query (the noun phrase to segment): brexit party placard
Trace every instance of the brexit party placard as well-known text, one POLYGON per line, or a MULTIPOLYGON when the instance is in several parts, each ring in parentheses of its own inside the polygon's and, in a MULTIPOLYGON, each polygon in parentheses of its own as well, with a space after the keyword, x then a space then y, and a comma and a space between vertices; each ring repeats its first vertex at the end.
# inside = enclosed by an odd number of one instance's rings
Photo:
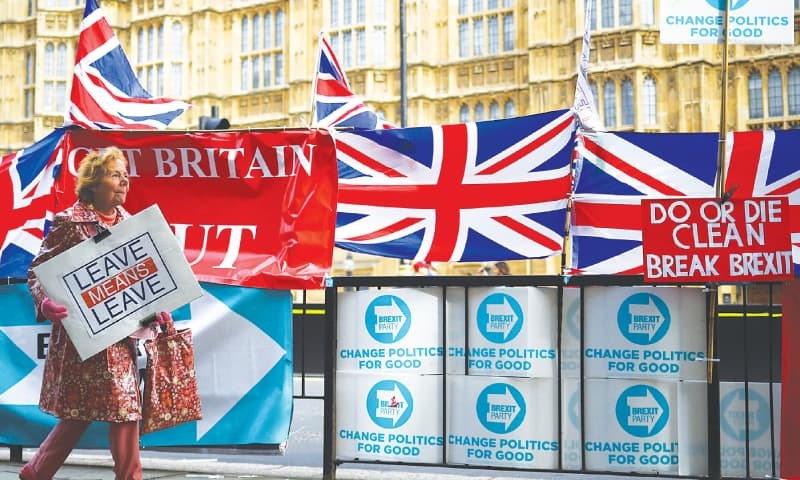
POLYGON ((792 0, 662 0, 661 5, 660 39, 662 43, 673 44, 696 44, 721 43, 726 35, 729 43, 734 44, 794 44, 794 6, 792 0), (727 2, 728 24, 723 21, 727 2))
POLYGON ((470 289, 468 297, 470 317, 469 332, 469 343, 466 348, 468 373, 472 375, 546 377, 555 377, 557 367, 557 328, 558 314, 556 289, 544 287, 502 288, 478 288, 470 289))
POLYGON ((751 478, 764 477, 775 477, 780 471, 781 405, 781 384, 773 384, 771 396, 769 383, 749 382, 746 389, 744 383, 730 382, 720 382, 720 415, 721 471, 723 476, 744 478, 747 474, 747 462, 749 457, 749 473, 751 478), (775 448, 774 455, 775 468, 773 471, 773 444, 775 448))
POLYGON ((341 459, 368 459, 417 463, 442 463, 443 458, 442 407, 442 377, 437 375, 425 376, 402 374, 350 372, 339 372, 336 378, 336 415, 335 436, 337 457, 341 459))
POLYGON ((201 296, 202 290, 157 205, 153 205, 109 229, 109 235, 100 240, 89 239, 35 267, 34 271, 48 296, 67 307, 69 315, 62 323, 81 358, 85 359, 129 335, 140 327, 139 321, 160 311, 170 311, 180 307, 201 296))
POLYGON ((338 317, 337 371, 382 372, 412 372, 416 374, 441 374, 443 360, 441 300, 440 290, 430 291, 410 289, 394 289, 390 290, 369 290, 339 293, 338 317))
POLYGON ((705 475, 706 465, 697 461, 697 453, 704 451, 706 435, 706 383, 644 380, 588 380, 585 385, 584 405, 586 431, 584 444, 587 470, 614 471, 658 474, 705 475))
POLYGON ((479 376, 448 377, 448 413, 447 460, 448 464, 456 464, 552 469, 558 466, 559 449, 556 407, 556 382, 549 378, 526 379, 479 376))
POLYGON ((584 365, 586 376, 590 378, 669 378, 687 380, 704 380, 706 376, 706 361, 705 294, 698 288, 648 287, 590 287, 585 289, 584 309, 585 315, 584 365))

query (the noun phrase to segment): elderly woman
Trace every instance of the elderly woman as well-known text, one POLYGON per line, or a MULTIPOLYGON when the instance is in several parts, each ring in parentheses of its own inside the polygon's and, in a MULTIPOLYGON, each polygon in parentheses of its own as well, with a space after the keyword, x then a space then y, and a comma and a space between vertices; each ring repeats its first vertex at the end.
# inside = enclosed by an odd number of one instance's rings
MULTIPOLYGON (((139 450, 139 421, 141 417, 141 401, 136 365, 136 347, 134 338, 125 338, 84 361, 80 358, 60 321, 68 316, 67 308, 49 299, 33 272, 33 267, 127 218, 129 214, 122 207, 130 188, 126 159, 118 148, 111 147, 89 153, 79 165, 76 192, 79 200, 71 207, 55 215, 51 229, 29 271, 28 283, 39 321, 49 320, 53 323, 45 365, 39 405, 42 410, 60 419, 33 457, 20 471, 19 477, 24 480, 51 479, 93 421, 110 422, 109 441, 116 480, 138 480, 142 478, 139 450)), ((159 324, 166 322, 170 314, 161 311, 154 320, 159 324)))

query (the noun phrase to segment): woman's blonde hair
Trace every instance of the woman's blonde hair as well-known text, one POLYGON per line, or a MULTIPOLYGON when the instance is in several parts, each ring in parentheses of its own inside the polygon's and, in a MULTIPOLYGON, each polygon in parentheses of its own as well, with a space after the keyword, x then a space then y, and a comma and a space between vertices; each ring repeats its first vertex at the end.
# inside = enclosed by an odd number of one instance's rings
POLYGON ((127 167, 128 163, 122 152, 119 148, 111 146, 99 151, 92 151, 83 158, 80 163, 77 174, 75 192, 79 199, 85 203, 92 204, 94 200, 94 193, 93 188, 97 185, 108 170, 107 165, 114 160, 121 160, 127 167))

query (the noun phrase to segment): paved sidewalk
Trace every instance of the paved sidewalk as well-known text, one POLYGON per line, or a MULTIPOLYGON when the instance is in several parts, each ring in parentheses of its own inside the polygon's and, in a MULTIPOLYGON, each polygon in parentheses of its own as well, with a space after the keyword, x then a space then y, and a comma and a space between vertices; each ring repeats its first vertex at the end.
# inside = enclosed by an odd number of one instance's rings
MULTIPOLYGON (((144 469, 143 480, 223 479, 284 480, 318 480, 322 478, 322 468, 253 463, 221 462, 206 456, 187 454, 185 458, 150 458, 144 451, 142 461, 144 469)), ((482 470, 456 471, 441 469, 423 471, 410 466, 372 465, 359 468, 340 466, 337 470, 336 480, 519 480, 523 478, 527 480, 616 480, 623 477, 609 475, 515 472, 504 471, 488 472, 482 470)), ((96 454, 73 453, 56 475, 55 480, 113 480, 112 461, 109 453, 98 449, 96 454)), ((0 480, 18 480, 18 472, 22 465, 10 462, 8 449, 0 448, 0 480)), ((24 450, 23 459, 27 460, 32 454, 32 450, 24 450)), ((643 480, 656 477, 639 477, 643 480)))
MULTIPOLYGON (((184 459, 149 458, 143 454, 142 461, 144 469, 143 479, 148 480, 209 479, 251 479, 316 480, 322 478, 322 469, 317 467, 306 467, 245 463, 234 463, 218 462, 211 458, 193 458, 191 453, 184 459)), ((443 470, 438 473, 401 470, 388 466, 369 469, 338 467, 337 479, 348 480, 519 480, 519 476, 507 477, 508 472, 497 472, 496 476, 477 471, 471 471, 464 474, 453 474, 443 470)), ((99 450, 97 454, 72 454, 56 475, 55 480, 113 480, 112 463, 110 455, 99 450)), ((17 480, 21 464, 10 463, 8 450, 0 448, 0 480, 17 480)), ((530 474, 524 475, 527 480, 554 478, 553 476, 539 477, 530 474)), ((31 457, 32 451, 26 449, 23 455, 24 461, 31 457)), ((560 478, 567 478, 576 476, 560 476, 560 478)))

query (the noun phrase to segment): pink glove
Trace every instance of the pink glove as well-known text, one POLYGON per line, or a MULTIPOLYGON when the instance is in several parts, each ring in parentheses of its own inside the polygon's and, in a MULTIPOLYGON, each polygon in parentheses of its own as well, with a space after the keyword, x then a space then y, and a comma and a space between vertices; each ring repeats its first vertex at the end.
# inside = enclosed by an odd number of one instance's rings
POLYGON ((40 306, 40 310, 43 316, 48 320, 54 323, 58 323, 59 322, 68 316, 67 307, 53 302, 49 297, 45 297, 40 306))
POLYGON ((161 326, 165 325, 171 321, 172 321, 172 318, 170 313, 165 311, 162 311, 157 314, 156 315, 156 319, 153 325, 161 326))
POLYGON ((140 325, 144 327, 153 328, 159 327, 168 323, 172 320, 171 314, 165 311, 161 311, 156 314, 148 316, 148 317, 141 321, 140 325))

